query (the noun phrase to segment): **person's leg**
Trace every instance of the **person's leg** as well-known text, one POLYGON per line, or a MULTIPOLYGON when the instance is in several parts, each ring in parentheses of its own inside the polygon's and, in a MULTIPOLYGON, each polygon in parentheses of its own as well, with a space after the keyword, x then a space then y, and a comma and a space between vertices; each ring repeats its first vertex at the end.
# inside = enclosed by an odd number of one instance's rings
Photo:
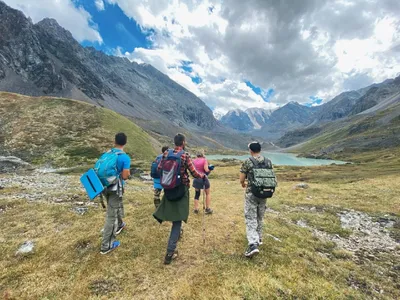
POLYGON ((207 209, 210 208, 211 198, 210 188, 209 188, 205 190, 204 191, 206 195, 206 207, 207 209))
POLYGON ((161 200, 160 198, 162 190, 163 189, 160 189, 154 188, 154 203, 156 210, 160 204, 161 200))
POLYGON ((213 210, 211 208, 211 196, 210 183, 208 178, 205 178, 207 179, 203 182, 204 192, 206 196, 206 209, 205 213, 208 214, 212 214, 213 212, 213 210))
POLYGON ((263 222, 266 209, 266 199, 259 199, 257 210, 257 221, 258 227, 257 225, 257 230, 259 238, 259 242, 262 238, 263 228, 263 222))
POLYGON ((195 211, 199 211, 199 203, 200 193, 201 195, 200 189, 195 189, 194 205, 194 209, 195 211))
POLYGON ((119 200, 119 207, 117 215, 118 223, 118 227, 121 227, 123 225, 124 209, 122 197, 120 197, 119 200))
POLYGON ((124 210, 123 201, 122 197, 119 197, 119 207, 117 213, 117 228, 116 233, 117 235, 121 233, 125 228, 126 227, 126 223, 123 220, 124 214, 124 210))
POLYGON ((259 236, 257 230, 258 225, 257 218, 257 203, 252 193, 246 193, 245 196, 245 206, 244 210, 245 214, 246 230, 248 242, 249 245, 257 244, 259 240, 259 236))
POLYGON ((172 223, 172 227, 168 243, 167 250, 167 254, 171 254, 175 252, 179 238, 181 233, 182 221, 175 221, 173 222, 172 223))
POLYGON ((116 192, 111 192, 107 194, 107 205, 106 220, 104 228, 101 246, 101 251, 105 251, 111 248, 115 240, 117 227, 117 221, 120 208, 120 199, 116 192))

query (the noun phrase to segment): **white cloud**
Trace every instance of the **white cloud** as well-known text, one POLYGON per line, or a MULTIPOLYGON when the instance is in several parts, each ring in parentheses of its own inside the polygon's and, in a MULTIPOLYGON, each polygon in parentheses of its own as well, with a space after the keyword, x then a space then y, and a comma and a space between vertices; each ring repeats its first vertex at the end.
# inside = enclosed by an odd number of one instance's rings
POLYGON ((143 30, 151 33, 152 49, 137 49, 132 53, 126 54, 130 59, 151 64, 196 94, 218 112, 234 108, 245 108, 258 106, 272 109, 289 101, 308 102, 310 96, 323 97, 324 103, 346 89, 356 89, 397 75, 400 71, 400 6, 397 0, 381 0, 291 1, 227 0, 223 2, 211 0, 196 1, 188 0, 177 1, 157 0, 140 1, 136 0, 105 0, 110 3, 119 5, 126 15, 136 20, 143 30), (265 90, 273 88, 276 92, 268 104, 242 82, 246 79, 265 90), (183 60, 191 62, 192 73, 188 73, 180 68, 183 60), (194 84, 190 79, 194 76, 202 78, 201 84, 194 84))
POLYGON ((101 11, 105 10, 105 8, 103 0, 95 0, 95 5, 98 10, 101 11))
POLYGON ((82 7, 76 8, 70 0, 43 0, 37 1, 15 0, 4 0, 7 5, 22 11, 25 15, 30 17, 35 23, 40 21, 45 18, 55 18, 59 24, 66 29, 69 30, 76 39, 81 42, 86 40, 87 41, 102 43, 102 38, 92 22, 90 14, 82 7))
POLYGON ((378 81, 382 81, 400 72, 400 64, 383 64, 382 56, 389 52, 394 45, 399 41, 400 35, 396 28, 397 23, 395 18, 384 17, 376 22, 373 35, 369 38, 363 39, 340 40, 336 42, 335 48, 335 52, 338 58, 337 68, 343 73, 354 73, 358 74, 363 73, 368 73, 368 75, 378 81))

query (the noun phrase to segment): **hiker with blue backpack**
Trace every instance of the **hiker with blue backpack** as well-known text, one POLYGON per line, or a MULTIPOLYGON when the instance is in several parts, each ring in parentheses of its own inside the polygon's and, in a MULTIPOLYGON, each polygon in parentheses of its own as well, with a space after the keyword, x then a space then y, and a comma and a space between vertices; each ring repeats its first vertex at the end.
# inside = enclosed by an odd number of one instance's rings
POLYGON ((161 150, 161 154, 157 156, 155 160, 152 162, 151 169, 151 177, 153 178, 154 198, 154 203, 156 210, 160 204, 161 200, 161 193, 163 188, 162 187, 160 181, 161 173, 160 175, 160 170, 158 169, 158 165, 159 165, 163 156, 164 152, 168 150, 169 148, 168 146, 164 146, 161 150))
POLYGON ((120 246, 120 242, 116 240, 116 236, 126 227, 126 223, 123 220, 124 214, 124 210, 122 198, 124 191, 124 180, 128 179, 130 175, 130 157, 123 151, 127 141, 127 136, 123 133, 117 133, 115 137, 115 147, 102 155, 95 165, 94 169, 103 184, 105 188, 103 192, 107 202, 106 219, 103 231, 100 254, 106 254, 120 246))
POLYGON ((161 172, 161 184, 164 190, 164 194, 160 204, 153 215, 155 219, 161 223, 165 221, 172 221, 172 227, 168 243, 166 257, 165 255, 164 264, 169 264, 176 258, 178 254, 176 250, 177 244, 181 234, 182 221, 187 222, 189 211, 189 193, 190 181, 188 171, 196 178, 201 178, 205 179, 206 175, 197 171, 194 166, 189 153, 185 151, 185 136, 181 134, 177 134, 174 139, 175 148, 167 150, 164 154, 159 165, 159 169, 161 172))

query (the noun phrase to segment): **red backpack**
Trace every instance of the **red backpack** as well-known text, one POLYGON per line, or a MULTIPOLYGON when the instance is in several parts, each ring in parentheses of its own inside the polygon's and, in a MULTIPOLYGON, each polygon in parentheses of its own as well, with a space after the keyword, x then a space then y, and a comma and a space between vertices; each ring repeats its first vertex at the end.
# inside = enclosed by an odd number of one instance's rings
POLYGON ((170 149, 167 156, 162 159, 161 164, 161 178, 160 182, 164 190, 166 196, 168 200, 172 201, 174 200, 178 200, 183 197, 185 192, 184 185, 182 185, 181 174, 181 158, 184 151, 182 150, 175 154, 174 150, 170 149))

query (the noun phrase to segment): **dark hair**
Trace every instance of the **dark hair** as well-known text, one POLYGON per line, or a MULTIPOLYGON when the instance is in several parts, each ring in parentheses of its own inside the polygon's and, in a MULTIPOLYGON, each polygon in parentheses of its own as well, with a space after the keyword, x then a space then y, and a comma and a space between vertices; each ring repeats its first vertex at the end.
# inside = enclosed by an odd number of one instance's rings
POLYGON ((175 146, 183 146, 183 142, 185 141, 185 136, 183 134, 179 133, 174 137, 174 142, 175 146))
POLYGON ((127 142, 127 136, 125 134, 121 132, 122 133, 117 133, 115 136, 115 144, 121 146, 125 146, 127 142))
POLYGON ((261 152, 261 146, 259 142, 251 142, 248 146, 251 151, 255 153, 257 153, 261 152))
POLYGON ((163 153, 169 149, 169 147, 167 146, 163 146, 161 150, 162 154, 163 153))

